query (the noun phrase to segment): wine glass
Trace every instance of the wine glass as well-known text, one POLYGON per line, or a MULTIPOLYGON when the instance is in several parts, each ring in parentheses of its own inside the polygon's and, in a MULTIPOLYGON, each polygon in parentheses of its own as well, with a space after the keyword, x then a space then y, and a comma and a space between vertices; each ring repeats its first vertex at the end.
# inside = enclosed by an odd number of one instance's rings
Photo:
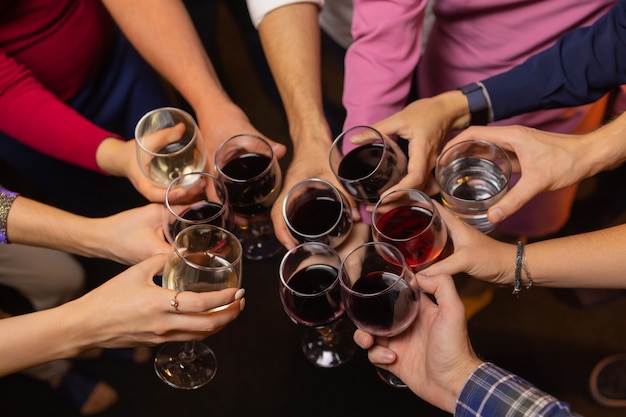
POLYGON ((144 115, 136 125, 135 132, 136 147, 138 164, 143 174, 154 184, 165 188, 175 179, 185 173, 202 171, 205 165, 206 159, 200 132, 192 116, 183 110, 171 107, 166 107, 153 110, 144 115))
MULTIPOLYGON (((418 314, 420 295, 415 277, 406 262, 403 254, 397 247, 385 242, 367 242, 349 251, 341 263, 339 275, 343 302, 347 313, 356 326, 375 336, 391 337, 399 334, 410 326, 418 314)), ((378 373, 385 382, 394 387, 407 387, 400 379, 388 371, 378 368, 378 373)))
MULTIPOLYGON (((227 288, 240 288, 242 276, 242 247, 238 239, 230 232, 217 226, 204 224, 187 227, 177 235, 163 271, 162 286, 180 292, 185 291, 204 292, 221 290, 227 288)), ((154 367, 157 374, 164 382, 173 387, 181 389, 197 389, 211 381, 216 371, 216 359, 212 350, 200 341, 166 343, 160 348, 155 357, 154 367)), ((217 311, 227 306, 221 306, 210 311, 217 311)))
POLYGON ((407 157, 395 142, 370 126, 355 126, 344 131, 333 142, 329 155, 329 163, 334 174, 349 194, 357 201, 374 204, 378 201, 382 192, 399 182, 406 173, 407 163, 407 157), (358 144, 352 141, 358 138, 358 144))
POLYGON ((398 189, 383 195, 375 206, 372 216, 372 236, 375 241, 390 243, 402 252, 407 263, 414 273, 425 268, 449 253, 445 246, 451 245, 445 224, 442 220, 436 207, 430 197, 421 191, 413 189, 398 189))
POLYGON ((332 247, 318 242, 306 242, 291 249, 284 255, 279 268, 280 285, 279 290, 280 298, 286 313, 295 323, 305 326, 305 332, 301 340, 301 348, 306 358, 314 365, 327 368, 342 365, 351 358, 356 348, 352 340, 354 328, 342 318, 344 311, 338 279, 338 272, 341 262, 339 255, 332 247))
POLYGON ((348 236, 353 224, 350 204, 344 195, 331 183, 319 178, 309 178, 296 183, 288 192, 283 202, 282 212, 286 224, 292 236, 300 243, 315 241, 329 245, 334 248, 340 245, 348 236))
POLYGON ((441 195, 444 206, 465 222, 484 233, 490 233, 496 226, 487 219, 487 210, 503 197, 507 190, 512 168, 510 159, 505 151, 495 144, 482 140, 468 140, 457 143, 446 150, 438 157, 435 169, 435 178, 441 190, 441 195))
POLYGON ((252 260, 258 260, 272 257, 283 251, 283 246, 276 238, 270 215, 270 210, 280 191, 282 184, 282 173, 271 146, 266 140, 258 136, 250 134, 239 134, 229 138, 220 144, 215 153, 215 168, 216 174, 223 182, 228 190, 231 206, 236 215, 235 233, 242 241, 245 257, 252 260))
POLYGON ((164 234, 169 243, 173 244, 176 235, 186 227, 197 224, 212 224, 231 231, 233 225, 233 214, 229 205, 228 192, 221 180, 213 175, 205 172, 185 173, 172 181, 168 187, 165 194, 164 227, 164 234))

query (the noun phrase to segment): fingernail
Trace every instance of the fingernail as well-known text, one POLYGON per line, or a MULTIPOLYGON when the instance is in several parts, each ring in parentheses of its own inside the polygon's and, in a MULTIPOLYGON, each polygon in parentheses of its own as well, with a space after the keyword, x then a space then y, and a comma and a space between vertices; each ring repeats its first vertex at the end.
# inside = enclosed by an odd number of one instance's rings
POLYGON ((393 362, 395 360, 395 356, 392 352, 386 351, 384 352, 383 352, 381 360, 383 361, 383 363, 389 364, 393 362))
POLYGON ((493 223, 498 223, 504 219, 504 213, 500 208, 497 208, 490 210, 488 216, 489 216, 489 220, 493 223))
POLYGON ((235 293, 235 295, 234 299, 237 300, 242 299, 245 293, 245 289, 241 288, 235 293))
POLYGON ((242 298, 240 301, 240 311, 243 311, 245 307, 245 298, 242 298))

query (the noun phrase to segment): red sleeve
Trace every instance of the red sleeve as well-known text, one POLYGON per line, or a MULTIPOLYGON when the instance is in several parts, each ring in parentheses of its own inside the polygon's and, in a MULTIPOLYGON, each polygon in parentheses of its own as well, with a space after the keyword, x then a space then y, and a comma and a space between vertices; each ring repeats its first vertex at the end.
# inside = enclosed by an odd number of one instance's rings
POLYGON ((62 101, 49 91, 26 69, 0 49, 0 130, 28 146, 48 155, 91 170, 102 172, 96 163, 96 151, 100 143, 107 137, 119 137, 119 135, 107 131, 92 123, 62 101))

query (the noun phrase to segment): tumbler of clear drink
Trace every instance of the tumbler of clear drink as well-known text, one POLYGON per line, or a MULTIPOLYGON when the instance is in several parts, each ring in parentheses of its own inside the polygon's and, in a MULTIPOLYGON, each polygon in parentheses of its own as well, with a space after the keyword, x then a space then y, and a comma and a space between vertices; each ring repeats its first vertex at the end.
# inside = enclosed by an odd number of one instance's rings
POLYGON ((455 144, 443 152, 438 158, 435 170, 435 178, 441 189, 441 195, 444 206, 468 224, 485 233, 490 233, 496 225, 488 221, 487 216, 488 209, 501 199, 507 191, 512 168, 510 160, 506 152, 498 146, 490 142, 482 140, 469 140, 455 144))

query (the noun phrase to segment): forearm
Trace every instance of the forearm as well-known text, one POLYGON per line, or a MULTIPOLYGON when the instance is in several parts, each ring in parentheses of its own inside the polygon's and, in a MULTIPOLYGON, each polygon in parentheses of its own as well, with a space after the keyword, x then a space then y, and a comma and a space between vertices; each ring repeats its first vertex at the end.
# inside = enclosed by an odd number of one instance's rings
POLYGON ((104 0, 103 2, 124 33, 141 55, 166 79, 180 92, 195 110, 201 109, 209 111, 225 105, 232 105, 232 102, 224 90, 196 32, 183 2, 174 0, 166 0, 156 3, 146 0, 129 1, 121 0, 104 0))
POLYGON ((73 214, 38 202, 22 196, 16 198, 7 218, 7 235, 11 243, 45 247, 85 256, 95 256, 102 246, 102 242, 98 237, 100 233, 95 220, 73 214))
POLYGON ((591 26, 571 31, 561 37, 554 46, 530 58, 520 65, 504 73, 483 80, 491 98, 495 121, 534 110, 573 106, 593 102, 612 89, 626 82, 626 33, 623 29, 626 19, 626 2, 620 1, 604 16, 591 26))
POLYGON ((548 287, 573 288, 626 288, 626 280, 623 275, 626 270, 626 258, 623 254, 626 247, 626 224, 592 232, 532 243, 526 247, 526 254, 527 264, 535 284, 548 287))
POLYGON ((89 339, 86 333, 87 329, 77 324, 75 318, 80 317, 84 312, 67 313, 72 307, 68 304, 55 308, 0 320, 0 333, 11 337, 3 337, 0 346, 0 376, 8 375, 14 372, 57 359, 74 357, 85 349, 85 341, 89 339))
POLYGON ((318 22, 319 7, 312 3, 297 3, 278 8, 265 15, 258 28, 263 47, 283 102, 294 146, 298 147, 300 141, 307 137, 314 141, 329 139, 330 134, 324 114, 322 100, 320 28, 318 22))

